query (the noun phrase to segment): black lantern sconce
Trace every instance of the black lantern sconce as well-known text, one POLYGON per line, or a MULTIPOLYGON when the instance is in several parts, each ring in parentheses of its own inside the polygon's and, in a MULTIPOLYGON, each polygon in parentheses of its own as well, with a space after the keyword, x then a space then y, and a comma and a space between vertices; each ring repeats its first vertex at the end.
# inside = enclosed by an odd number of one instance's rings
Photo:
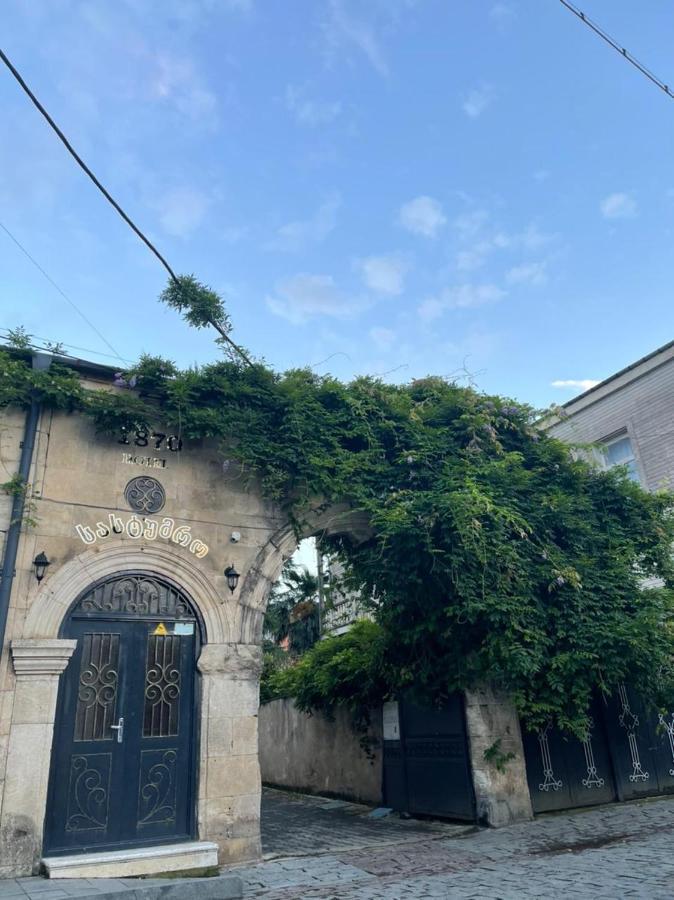
POLYGON ((33 564, 35 572, 35 576, 38 583, 41 582, 44 577, 47 567, 51 564, 43 550, 34 558, 33 564))
POLYGON ((228 587, 232 593, 236 590, 240 576, 240 573, 238 573, 232 564, 225 569, 224 574, 227 580, 228 587))

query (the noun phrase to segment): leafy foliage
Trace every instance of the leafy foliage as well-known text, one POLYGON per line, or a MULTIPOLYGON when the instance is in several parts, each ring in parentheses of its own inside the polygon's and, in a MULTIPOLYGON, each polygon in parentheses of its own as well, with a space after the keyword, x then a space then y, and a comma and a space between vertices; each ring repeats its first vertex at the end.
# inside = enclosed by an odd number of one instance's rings
POLYGON ((192 275, 182 275, 170 280, 167 286, 160 296, 160 300, 169 306, 181 312, 186 322, 197 329, 212 327, 218 332, 219 336, 216 341, 232 360, 241 360, 248 365, 252 363, 245 351, 231 340, 232 325, 224 303, 220 297, 214 290, 200 282, 192 275))
POLYGON ((318 579, 303 566, 299 566, 288 560, 284 566, 280 580, 274 586, 270 594, 264 621, 264 633, 277 643, 287 640, 289 652, 293 655, 302 654, 319 639, 319 621, 317 601, 318 589, 318 579))
MULTIPOLYGON (((159 416, 187 439, 215 438, 266 496, 282 505, 301 530, 304 513, 319 500, 347 502, 371 522, 371 538, 358 544, 342 538, 339 548, 364 596, 378 595, 377 623, 362 624, 344 637, 321 641, 279 679, 304 708, 329 708, 338 700, 360 711, 390 695, 406 693, 422 701, 440 702, 449 693, 490 679, 511 692, 525 721, 534 727, 550 720, 582 735, 592 691, 611 692, 624 679, 658 700, 674 694, 671 544, 674 534, 670 495, 645 493, 618 471, 603 473, 570 456, 569 448, 537 428, 534 410, 433 376, 401 386, 362 377, 348 384, 302 369, 280 375, 262 365, 223 361, 181 372, 166 360, 144 357, 133 372, 137 391, 82 392, 73 373, 58 369, 34 374, 22 352, 0 353, 0 402, 26 404, 34 388, 53 405, 83 409, 102 430, 148 423, 159 416), (662 586, 643 589, 644 579, 659 579, 662 586)), ((193 304, 168 289, 165 299, 199 327, 213 319, 229 329, 223 308, 200 294, 193 304)))
POLYGON ((231 331, 231 322, 221 299, 217 293, 197 280, 192 274, 188 276, 180 276, 175 280, 170 280, 160 297, 160 301, 182 313, 186 321, 192 326, 198 329, 212 326, 216 323, 228 333, 231 331))
POLYGON ((369 723, 370 712, 391 694, 391 673, 387 671, 387 635, 377 623, 364 619, 355 623, 347 633, 337 637, 327 637, 317 643, 294 664, 273 674, 266 682, 267 695, 272 699, 279 697, 293 697, 298 708, 306 712, 321 709, 329 718, 340 704, 351 710, 356 727, 363 732, 369 723))

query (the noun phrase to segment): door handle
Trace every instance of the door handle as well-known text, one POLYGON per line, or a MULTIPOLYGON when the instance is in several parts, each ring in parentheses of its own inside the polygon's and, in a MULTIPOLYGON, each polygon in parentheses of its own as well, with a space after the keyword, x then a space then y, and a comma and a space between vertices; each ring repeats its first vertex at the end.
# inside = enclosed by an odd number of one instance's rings
POLYGON ((119 717, 118 724, 109 726, 111 729, 117 732, 117 743, 123 743, 124 721, 124 717, 119 717))

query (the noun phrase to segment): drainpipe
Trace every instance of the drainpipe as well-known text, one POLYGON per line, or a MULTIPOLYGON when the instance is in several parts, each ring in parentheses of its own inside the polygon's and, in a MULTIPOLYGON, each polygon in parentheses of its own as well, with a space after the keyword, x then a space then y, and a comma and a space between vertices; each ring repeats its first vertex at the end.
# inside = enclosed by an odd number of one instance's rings
MULTIPOLYGON (((12 589, 26 497, 24 489, 14 493, 9 527, 6 535, 0 583, 0 656, 3 647, 12 589)), ((41 406, 37 396, 33 394, 30 407, 27 411, 18 472, 19 479, 24 487, 27 485, 31 467, 41 406)), ((32 369, 46 371, 50 366, 53 357, 48 354, 36 352, 32 358, 32 369)))
POLYGON ((316 540, 317 568, 318 596, 318 622, 319 640, 323 637, 324 583, 324 568, 323 555, 318 538, 316 540))

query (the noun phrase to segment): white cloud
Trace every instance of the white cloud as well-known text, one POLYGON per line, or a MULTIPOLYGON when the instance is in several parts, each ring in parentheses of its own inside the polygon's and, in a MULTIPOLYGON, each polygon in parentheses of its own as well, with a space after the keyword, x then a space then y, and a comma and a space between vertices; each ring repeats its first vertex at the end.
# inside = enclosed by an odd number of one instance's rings
POLYGON ((347 297, 339 291, 332 276, 300 273, 277 284, 274 295, 266 297, 267 306, 273 313, 295 324, 301 324, 316 316, 347 317, 358 311, 363 306, 357 300, 347 297))
POLYGON ((423 322, 430 322, 440 317, 446 310, 460 308, 470 308, 501 300, 507 293, 494 284, 488 283, 478 285, 467 283, 459 286, 445 289, 437 296, 428 298, 421 303, 418 309, 419 316, 423 322))
POLYGON ((497 2, 491 7, 489 14, 489 18, 494 22, 498 24, 505 24, 512 20, 515 16, 515 10, 510 4, 503 2, 497 2))
POLYGON ((362 275, 364 282, 369 289, 378 293, 393 295, 400 295, 404 288, 404 277, 407 270, 407 265, 400 257, 393 255, 372 256, 359 261, 357 265, 362 275))
POLYGON ((199 77, 191 60, 162 53, 155 57, 153 66, 154 70, 150 78, 149 85, 150 96, 157 101, 171 102, 181 114, 196 120, 216 117, 217 99, 215 94, 206 88, 199 77))
POLYGON ((160 224, 167 233, 177 237, 186 238, 201 225, 211 202, 205 194, 198 190, 187 187, 175 189, 167 192, 157 204, 160 224))
POLYGON ((402 205, 399 212, 398 220, 401 225, 411 232, 431 238, 435 237, 439 229, 447 223, 441 204, 437 200, 425 195, 421 195, 402 205))
MULTIPOLYGON (((460 272, 471 272, 482 268, 496 251, 522 252, 528 253, 535 252, 548 245, 554 240, 554 236, 543 232, 533 223, 520 232, 506 232, 489 228, 490 216, 484 209, 476 209, 464 213, 453 220, 452 225, 456 232, 460 245, 455 258, 455 265, 460 272)), ((537 263, 538 272, 518 266, 511 270, 511 277, 514 282, 537 276, 539 283, 543 273, 544 263, 537 263)))
POLYGON ((355 48, 363 54, 371 65, 380 75, 385 76, 389 73, 388 65, 373 26, 361 18, 351 15, 347 10, 345 0, 330 0, 328 8, 328 15, 323 24, 323 32, 328 45, 330 55, 333 59, 344 46, 355 48))
POLYGON ((335 227, 337 218, 337 213, 341 205, 341 199, 338 194, 334 193, 325 200, 310 219, 289 222, 279 228, 273 239, 266 245, 266 249, 288 252, 299 252, 312 245, 319 243, 325 239, 335 227))
POLYGON ((396 337, 395 332, 390 329, 383 327, 374 327, 370 329, 369 335, 379 351, 384 351, 390 348, 395 340, 396 337))
POLYGON ((483 266, 495 246, 494 242, 490 240, 482 240, 475 243, 475 244, 458 252, 456 258, 456 266, 461 271, 473 271, 483 266))
POLYGON ((544 284, 547 280, 546 262, 541 262, 525 263, 512 267, 506 274, 506 281, 512 285, 521 285, 538 286, 544 284))
POLYGON ((550 383, 552 387, 564 389, 580 389, 584 391, 589 389, 599 384, 601 381, 590 379, 567 379, 565 380, 555 380, 550 383))
POLYGON ((603 199, 600 205, 601 212, 605 219, 610 219, 629 218, 635 216, 637 209, 636 201, 632 194, 624 192, 617 192, 609 195, 603 199))
POLYGON ((491 103, 494 98, 494 89, 489 85, 483 85, 472 90, 464 97, 462 104, 463 111, 471 118, 477 118, 484 112, 491 103))
POLYGON ((285 98, 286 106, 293 115, 298 123, 310 126, 317 126, 330 124, 341 114, 342 108, 340 101, 330 102, 306 98, 305 90, 296 86, 289 84, 286 88, 285 98))

